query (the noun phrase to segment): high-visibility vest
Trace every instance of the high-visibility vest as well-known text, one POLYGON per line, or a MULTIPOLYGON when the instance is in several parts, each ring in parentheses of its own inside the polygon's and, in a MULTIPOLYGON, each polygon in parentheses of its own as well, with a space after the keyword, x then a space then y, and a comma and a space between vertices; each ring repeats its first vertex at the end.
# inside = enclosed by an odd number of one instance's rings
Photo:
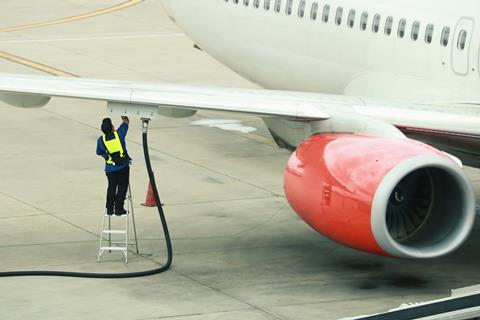
POLYGON ((110 140, 107 140, 107 136, 104 134, 102 138, 108 154, 108 159, 105 160, 107 164, 115 165, 119 165, 124 164, 127 159, 127 155, 123 148, 122 144, 117 131, 113 131, 114 138, 110 140))

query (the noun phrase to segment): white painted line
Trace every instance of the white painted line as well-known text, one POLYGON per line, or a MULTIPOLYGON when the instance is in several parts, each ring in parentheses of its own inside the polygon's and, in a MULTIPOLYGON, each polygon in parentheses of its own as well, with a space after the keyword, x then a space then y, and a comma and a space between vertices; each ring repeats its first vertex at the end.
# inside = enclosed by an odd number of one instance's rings
POLYGON ((170 34, 149 34, 145 35, 115 36, 93 37, 73 38, 64 38, 42 39, 33 39, 11 40, 3 40, 5 41, 0 40, 0 43, 32 43, 39 42, 37 43, 46 42, 56 42, 79 41, 85 41, 108 40, 117 40, 134 39, 157 38, 165 38, 185 36, 183 33, 174 33, 170 34))
POLYGON ((232 131, 236 131, 244 133, 250 133, 256 131, 256 128, 252 127, 244 126, 241 121, 237 120, 215 119, 204 119, 200 120, 194 121, 190 123, 192 125, 218 128, 223 130, 232 131))

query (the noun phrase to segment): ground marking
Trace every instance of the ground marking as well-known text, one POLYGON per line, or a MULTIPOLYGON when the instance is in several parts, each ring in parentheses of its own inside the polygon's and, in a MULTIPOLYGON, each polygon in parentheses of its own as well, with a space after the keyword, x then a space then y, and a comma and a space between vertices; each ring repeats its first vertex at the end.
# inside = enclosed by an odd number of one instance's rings
POLYGON ((39 63, 17 56, 1 51, 0 52, 0 58, 19 64, 47 73, 58 76, 65 77, 78 77, 78 76, 58 69, 39 63))
POLYGON ((68 38, 63 38, 41 39, 32 39, 12 40, 8 40, 0 41, 0 43, 28 43, 57 42, 80 41, 86 41, 109 40, 116 40, 137 39, 160 38, 164 38, 184 36, 184 34, 180 33, 174 33, 170 34, 157 34, 135 35, 109 36, 97 37, 90 37, 68 38))
MULTIPOLYGON (((64 18, 18 26, 0 29, 0 33, 5 32, 11 32, 21 30, 43 27, 58 24, 65 23, 88 18, 109 13, 130 7, 140 3, 144 0, 130 0, 123 3, 110 7, 98 10, 88 13, 64 18)), ((43 64, 5 52, 0 51, 0 58, 35 69, 54 75, 64 77, 78 77, 78 76, 43 64)))
POLYGON ((43 27, 58 24, 79 20, 88 18, 109 13, 130 7, 135 5, 145 0, 130 0, 123 3, 110 7, 102 9, 92 12, 84 14, 63 18, 41 22, 11 27, 4 28, 0 29, 0 33, 3 32, 10 32, 28 29, 43 27))

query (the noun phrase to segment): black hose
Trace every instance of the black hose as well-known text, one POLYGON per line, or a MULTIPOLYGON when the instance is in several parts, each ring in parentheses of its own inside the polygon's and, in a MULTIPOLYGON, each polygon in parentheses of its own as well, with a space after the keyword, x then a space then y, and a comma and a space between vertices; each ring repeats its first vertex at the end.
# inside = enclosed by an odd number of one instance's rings
POLYGON ((119 273, 90 273, 78 272, 56 271, 22 271, 0 272, 0 277, 12 277, 35 276, 52 276, 67 277, 88 278, 111 279, 143 277, 158 274, 168 270, 172 264, 173 256, 172 246, 167 223, 156 185, 154 176, 151 165, 148 148, 148 119, 142 119, 142 136, 144 155, 148 174, 156 202, 165 237, 167 248, 167 259, 164 265, 158 268, 139 272, 119 273))

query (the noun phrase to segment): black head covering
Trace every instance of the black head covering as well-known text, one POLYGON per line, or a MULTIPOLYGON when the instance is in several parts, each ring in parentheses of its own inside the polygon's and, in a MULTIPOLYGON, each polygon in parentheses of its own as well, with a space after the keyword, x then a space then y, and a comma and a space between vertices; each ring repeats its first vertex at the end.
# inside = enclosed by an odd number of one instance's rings
POLYGON ((113 127, 112 122, 110 118, 104 118, 102 121, 101 129, 104 134, 107 134, 112 132, 113 127))

